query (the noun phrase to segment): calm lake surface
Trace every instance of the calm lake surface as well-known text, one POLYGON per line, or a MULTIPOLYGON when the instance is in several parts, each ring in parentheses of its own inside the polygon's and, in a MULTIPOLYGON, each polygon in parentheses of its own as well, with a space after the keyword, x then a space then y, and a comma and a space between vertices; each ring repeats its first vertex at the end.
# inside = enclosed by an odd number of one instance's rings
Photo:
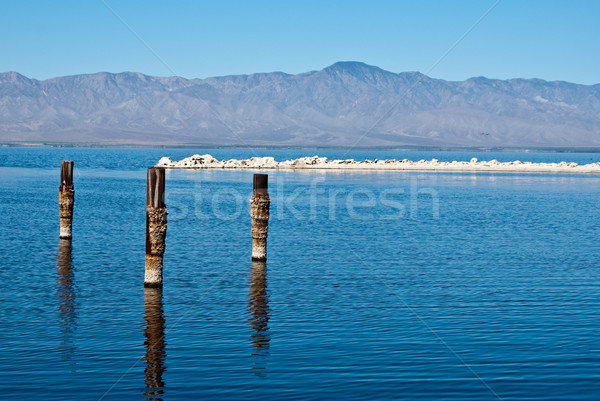
POLYGON ((0 148, 0 286, 1 400, 59 400, 332 399, 355 400, 397 399, 458 400, 597 400, 600 393, 600 175, 560 174, 380 172, 269 172, 271 203, 267 264, 251 263, 249 204, 253 171, 167 171, 166 198, 169 216, 162 291, 144 289, 145 213, 146 169, 165 155, 177 160, 197 153, 229 158, 273 155, 278 160, 317 154, 333 158, 470 160, 599 162, 599 153, 512 153, 303 150, 0 148), (60 160, 74 160, 75 204, 72 242, 58 240, 58 193, 60 160))

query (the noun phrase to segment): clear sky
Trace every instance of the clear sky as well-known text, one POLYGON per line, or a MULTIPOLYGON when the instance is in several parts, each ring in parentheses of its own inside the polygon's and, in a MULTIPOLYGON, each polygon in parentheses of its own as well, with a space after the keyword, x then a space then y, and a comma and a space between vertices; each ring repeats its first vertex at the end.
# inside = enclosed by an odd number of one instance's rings
POLYGON ((518 77, 568 81, 585 84, 600 84, 600 1, 592 0, 453 0, 287 1, 212 1, 174 0, 169 1, 99 0, 15 1, 3 0, 0 9, 0 71, 17 71, 31 78, 44 79, 58 76, 105 71, 113 72, 134 71, 151 75, 199 78, 222 75, 278 71, 297 73, 321 69, 337 61, 361 61, 393 72, 416 71, 447 80, 461 80, 475 76, 504 79, 518 77))

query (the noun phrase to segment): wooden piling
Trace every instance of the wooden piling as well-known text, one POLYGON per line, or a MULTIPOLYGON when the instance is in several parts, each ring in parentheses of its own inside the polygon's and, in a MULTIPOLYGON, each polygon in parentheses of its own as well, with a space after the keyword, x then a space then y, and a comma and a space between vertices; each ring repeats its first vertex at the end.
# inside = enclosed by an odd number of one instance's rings
POLYGON ((144 287, 158 287, 162 286, 163 278, 163 256, 165 249, 165 242, 167 227, 167 211, 165 203, 165 169, 154 167, 147 170, 147 190, 146 213, 146 247, 144 287))
POLYGON ((61 183, 59 187, 59 206, 60 228, 59 237, 65 239, 72 239, 72 223, 73 215, 74 197, 73 174, 73 161, 61 161, 61 183))
POLYGON ((251 217, 252 254, 252 260, 263 261, 267 260, 267 244, 268 226, 270 203, 270 198, 268 192, 268 174, 254 174, 253 183, 253 194, 250 201, 251 207, 250 213, 251 217))

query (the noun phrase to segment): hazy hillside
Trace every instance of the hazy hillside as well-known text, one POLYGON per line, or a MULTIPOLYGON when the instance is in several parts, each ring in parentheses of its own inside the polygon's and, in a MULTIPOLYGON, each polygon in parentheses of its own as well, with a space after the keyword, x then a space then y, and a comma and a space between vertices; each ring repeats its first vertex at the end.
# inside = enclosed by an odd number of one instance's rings
POLYGON ((600 146, 600 85, 589 86, 532 79, 495 80, 483 78, 472 78, 458 83, 430 78, 417 72, 393 73, 358 62, 340 62, 321 70, 295 75, 270 73, 188 80, 177 77, 153 77, 135 73, 77 75, 41 81, 29 79, 15 72, 0 73, 0 142, 65 142, 107 144, 340 145, 380 146, 387 145, 499 146, 600 146))

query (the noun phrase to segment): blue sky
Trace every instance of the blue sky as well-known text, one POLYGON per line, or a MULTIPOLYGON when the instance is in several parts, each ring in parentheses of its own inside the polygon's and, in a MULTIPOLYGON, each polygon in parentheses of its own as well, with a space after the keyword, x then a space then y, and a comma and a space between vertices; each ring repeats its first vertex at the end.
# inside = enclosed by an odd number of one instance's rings
POLYGON ((17 71, 29 77, 40 79, 81 73, 134 71, 161 76, 179 75, 188 78, 203 78, 211 76, 278 71, 297 73, 321 69, 337 61, 362 61, 393 72, 420 71, 433 77, 451 80, 461 80, 474 76, 504 79, 518 77, 568 81, 586 84, 600 84, 600 1, 590 0, 520 1, 516 0, 444 1, 311 1, 138 1, 92 0, 60 1, 3 1, 0 16, 0 71, 17 71))

